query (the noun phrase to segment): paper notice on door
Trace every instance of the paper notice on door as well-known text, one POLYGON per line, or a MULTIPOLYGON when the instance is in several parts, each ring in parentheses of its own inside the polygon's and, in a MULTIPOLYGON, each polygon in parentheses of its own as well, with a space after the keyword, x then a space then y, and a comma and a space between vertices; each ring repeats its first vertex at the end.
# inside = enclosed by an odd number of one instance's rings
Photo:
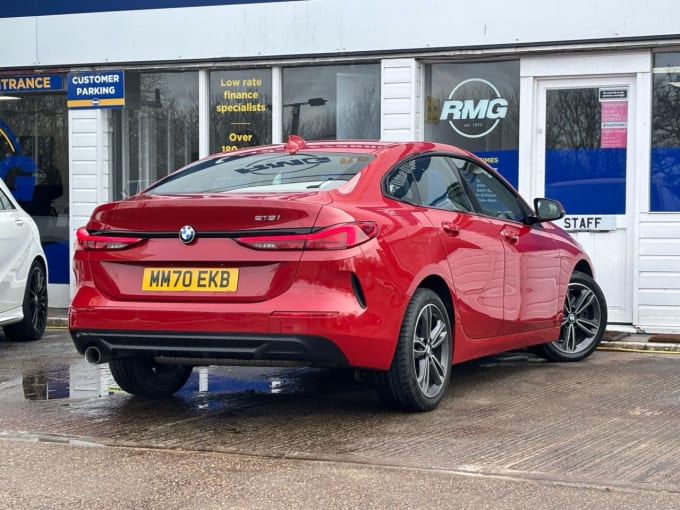
POLYGON ((600 92, 601 114, 601 148, 627 148, 627 143, 628 105, 626 89, 618 91, 615 89, 602 89, 600 92), (620 92, 617 94, 612 92, 620 92))

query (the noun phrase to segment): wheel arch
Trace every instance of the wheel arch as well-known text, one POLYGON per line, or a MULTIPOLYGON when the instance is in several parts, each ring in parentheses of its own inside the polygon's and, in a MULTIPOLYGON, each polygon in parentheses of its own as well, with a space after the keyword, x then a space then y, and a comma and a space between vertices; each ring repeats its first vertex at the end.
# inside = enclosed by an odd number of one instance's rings
POLYGON ((449 286, 445 280, 439 275, 432 274, 422 280, 418 286, 418 288, 425 288, 433 291, 441 298, 445 305, 449 316, 452 335, 452 360, 456 341, 454 333, 454 326, 456 322, 455 317, 456 317, 453 296, 449 286))
POLYGON ((45 271, 47 271, 47 263, 46 258, 41 254, 39 254, 34 257, 34 261, 38 261, 42 266, 45 271))
POLYGON ((45 283, 48 284, 49 280, 48 265, 46 259, 46 257, 41 253, 39 253, 35 255, 31 264, 29 267, 29 271, 30 273, 30 268, 33 264, 34 262, 38 262, 41 266, 45 274, 45 283))
POLYGON ((582 259, 577 262, 572 272, 576 272, 577 271, 586 274, 592 278, 594 278, 594 273, 590 264, 586 260, 582 259))
POLYGON ((452 323, 454 322, 454 318, 453 299, 449 288, 445 280, 438 275, 433 274, 422 280, 418 286, 418 288, 426 288, 431 290, 438 294, 441 299, 443 300, 447 307, 452 323))

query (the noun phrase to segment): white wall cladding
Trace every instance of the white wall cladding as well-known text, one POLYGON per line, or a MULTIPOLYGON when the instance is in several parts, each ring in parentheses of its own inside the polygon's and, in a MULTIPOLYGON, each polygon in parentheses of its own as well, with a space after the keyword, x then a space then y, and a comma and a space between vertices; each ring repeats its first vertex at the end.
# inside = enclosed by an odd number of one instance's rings
POLYGON ((0 68, 33 65, 69 65, 205 59, 232 59, 273 56, 385 51, 415 48, 468 48, 477 46, 520 45, 549 42, 647 37, 679 34, 680 4, 677 0, 654 0, 650 2, 622 2, 615 0, 572 0, 566 10, 556 2, 488 0, 484 2, 448 2, 440 0, 421 0, 416 4, 410 0, 307 0, 271 3, 128 11, 0 19, 0 31, 5 41, 12 41, 11 50, 0 52, 0 68))
POLYGON ((651 332, 680 331, 680 214, 655 214, 641 214, 640 228, 639 283, 638 326, 643 330, 651 332))
POLYGON ((382 89, 381 102, 381 139, 395 141, 422 140, 422 121, 421 117, 422 101, 422 66, 414 59, 390 59, 382 61, 381 70, 382 89))
MULTIPOLYGON (((69 168, 71 186, 69 206, 70 216, 71 239, 75 239, 75 231, 86 224, 92 212, 96 206, 110 200, 109 189, 111 160, 111 114, 109 110, 102 110, 87 109, 83 110, 69 110, 69 143, 70 147, 69 158, 70 163, 69 168)), ((73 255, 73 245, 71 244, 71 259, 73 255)))

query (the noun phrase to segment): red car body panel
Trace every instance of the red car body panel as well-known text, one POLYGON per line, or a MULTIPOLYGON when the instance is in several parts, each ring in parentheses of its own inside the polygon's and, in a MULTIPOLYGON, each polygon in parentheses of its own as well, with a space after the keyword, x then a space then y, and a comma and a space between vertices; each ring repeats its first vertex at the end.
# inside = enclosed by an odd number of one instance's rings
MULTIPOLYGON (((538 228, 523 223, 502 221, 478 215, 432 209, 396 200, 380 191, 385 172, 412 154, 439 152, 471 160, 488 169, 485 164, 466 151, 437 143, 311 142, 304 149, 318 154, 344 152, 373 158, 353 179, 331 190, 306 192, 149 195, 144 192, 124 201, 98 206, 85 228, 91 232, 141 239, 125 249, 77 249, 73 260, 77 287, 69 310, 69 327, 80 352, 99 335, 169 334, 205 335, 202 354, 211 352, 212 333, 248 338, 307 337, 326 339, 340 350, 348 366, 386 370, 392 360, 406 307, 415 290, 426 282, 440 290, 450 305, 455 333, 452 362, 459 362, 489 354, 553 340, 558 337, 567 282, 577 264, 591 264, 569 235, 550 223, 538 228), (305 232, 355 222, 377 224, 377 235, 358 245, 338 250, 256 250, 241 236, 295 229, 305 232), (234 292, 145 290, 141 286, 145 267, 175 268, 238 269, 238 286, 234 292), (184 244, 176 238, 179 228, 189 223, 200 234, 192 244, 184 244)), ((287 153, 283 146, 238 151, 227 155, 287 153)), ((224 345, 223 337, 214 340, 216 354, 224 345)), ((156 355, 163 354, 150 345, 145 347, 156 355)), ((184 343, 175 353, 190 350, 184 343)))

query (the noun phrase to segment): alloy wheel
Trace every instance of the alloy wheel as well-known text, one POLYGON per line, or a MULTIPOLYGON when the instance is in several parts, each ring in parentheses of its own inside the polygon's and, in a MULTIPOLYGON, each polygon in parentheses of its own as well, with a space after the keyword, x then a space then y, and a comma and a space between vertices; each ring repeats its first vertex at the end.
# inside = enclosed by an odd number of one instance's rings
POLYGON ((43 331, 46 325, 47 311, 47 287, 45 274, 41 267, 35 266, 31 272, 30 279, 28 283, 28 299, 29 315, 33 328, 37 331, 43 331))
POLYGON ((424 396, 433 397, 439 394, 444 383, 450 366, 450 352, 448 339, 449 333, 446 321, 441 310, 433 304, 428 304, 422 308, 416 320, 413 342, 413 355, 414 369, 418 386, 424 396))
POLYGON ((600 301, 594 291, 588 286, 578 282, 570 282, 564 306, 564 316, 561 326, 560 339, 554 343, 555 347, 563 352, 572 354, 581 352, 589 348, 593 342, 597 341, 602 321, 602 310, 600 301))

